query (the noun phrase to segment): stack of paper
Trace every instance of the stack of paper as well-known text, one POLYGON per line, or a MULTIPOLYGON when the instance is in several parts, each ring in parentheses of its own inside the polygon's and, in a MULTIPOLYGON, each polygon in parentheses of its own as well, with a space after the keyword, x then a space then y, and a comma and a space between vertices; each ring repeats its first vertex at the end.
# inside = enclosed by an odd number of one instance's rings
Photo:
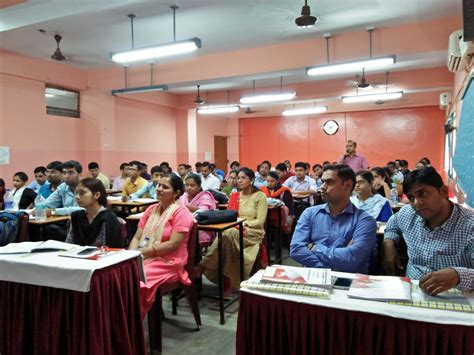
POLYGON ((268 266, 265 270, 261 280, 262 283, 269 282, 275 283, 296 284, 302 284, 327 288, 331 288, 335 280, 331 277, 331 269, 315 268, 307 268, 278 265, 274 265, 272 266, 268 266))
POLYGON ((352 282, 349 290, 346 296, 353 298, 382 301, 411 301, 411 280, 406 277, 384 276, 372 276, 360 274, 357 274, 355 279, 352 282))

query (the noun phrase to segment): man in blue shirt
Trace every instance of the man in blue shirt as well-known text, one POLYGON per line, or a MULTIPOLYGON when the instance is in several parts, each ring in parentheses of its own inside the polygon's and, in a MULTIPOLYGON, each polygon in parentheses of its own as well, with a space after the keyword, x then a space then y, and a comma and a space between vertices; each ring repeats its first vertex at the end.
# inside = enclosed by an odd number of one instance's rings
POLYGON ((35 180, 28 185, 27 187, 33 190, 37 193, 38 193, 39 189, 46 183, 47 179, 46 168, 43 166, 39 166, 34 169, 34 172, 35 180))
POLYGON ((146 195, 151 198, 156 199, 157 195, 156 188, 158 184, 163 176, 163 169, 159 166, 154 166, 151 170, 151 180, 149 182, 134 193, 133 193, 128 197, 133 200, 140 198, 146 195))
POLYGON ((350 201, 350 197, 355 185, 355 173, 349 166, 341 164, 327 166, 323 173, 321 191, 324 204, 308 208, 302 213, 295 230, 290 247, 290 257, 307 267, 313 267, 330 268, 337 271, 367 273, 368 271, 370 255, 376 242, 376 222, 370 215, 354 206, 350 201))
POLYGON ((42 195, 45 199, 49 197, 58 187, 63 181, 63 166, 62 162, 58 161, 53 161, 47 165, 47 169, 46 173, 48 180, 44 185, 42 185, 38 192, 38 194, 42 195))
POLYGON ((407 246, 407 250, 409 258, 406 275, 413 279, 419 279, 419 285, 425 292, 434 295, 455 287, 464 291, 474 291, 474 211, 453 203, 448 198, 448 190, 441 177, 432 166, 411 171, 403 182, 403 189, 411 204, 404 207, 397 213, 390 218, 385 229, 383 247, 384 256, 383 263, 385 273, 394 275, 396 269, 401 267, 398 254, 395 246, 403 236, 407 246))

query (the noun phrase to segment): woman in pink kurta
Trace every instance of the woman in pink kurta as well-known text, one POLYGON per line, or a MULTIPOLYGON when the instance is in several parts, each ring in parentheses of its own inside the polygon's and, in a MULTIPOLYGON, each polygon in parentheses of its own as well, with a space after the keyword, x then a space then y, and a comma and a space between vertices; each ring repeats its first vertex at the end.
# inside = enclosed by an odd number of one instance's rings
MULTIPOLYGON (((193 213, 199 210, 215 210, 217 206, 213 195, 208 191, 203 191, 201 187, 201 179, 199 175, 195 174, 189 174, 185 180, 185 188, 186 192, 181 196, 179 200, 181 204, 189 209, 189 211, 193 213)), ((199 231, 199 241, 201 245, 206 244, 212 241, 214 232, 199 231)))
POLYGON ((140 282, 142 318, 146 315, 152 306, 159 286, 165 283, 178 281, 185 285, 189 285, 190 281, 187 273, 184 268, 188 260, 187 246, 189 236, 193 223, 193 218, 188 209, 175 202, 184 190, 184 186, 180 178, 173 174, 171 174, 162 178, 157 187, 157 193, 160 203, 150 206, 145 212, 139 222, 137 231, 128 249, 136 249, 141 251, 145 259, 144 264, 146 283, 140 282), (144 242, 148 238, 148 243, 144 242))

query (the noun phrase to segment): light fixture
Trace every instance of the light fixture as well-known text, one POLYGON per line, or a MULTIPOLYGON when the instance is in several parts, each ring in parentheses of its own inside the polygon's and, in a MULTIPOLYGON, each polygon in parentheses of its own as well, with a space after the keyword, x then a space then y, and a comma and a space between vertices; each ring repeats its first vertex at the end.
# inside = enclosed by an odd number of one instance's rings
POLYGON ((307 0, 305 0, 305 4, 302 8, 301 12, 301 16, 295 19, 295 24, 300 28, 308 28, 314 26, 317 22, 318 21, 317 17, 311 16, 311 12, 310 8, 307 4, 307 0))
POLYGON ((310 107, 297 109, 285 110, 282 113, 283 116, 289 116, 306 115, 323 113, 327 111, 327 106, 313 106, 315 107, 310 107))
POLYGON ((370 102, 377 101, 382 100, 380 101, 395 100, 401 98, 403 95, 403 91, 400 91, 396 92, 389 92, 374 94, 361 95, 349 96, 343 96, 341 100, 345 103, 353 103, 370 102))
POLYGON ((340 63, 334 64, 317 66, 313 67, 309 67, 306 71, 308 75, 313 76, 317 76, 331 74, 335 74, 350 73, 350 72, 377 68, 386 66, 392 64, 396 62, 396 55, 388 56, 363 60, 340 63))
POLYGON ((240 108, 238 105, 234 105, 230 106, 212 106, 204 108, 200 108, 196 111, 200 114, 212 114, 229 113, 233 113, 237 112, 240 108))
POLYGON ((111 90, 111 94, 115 96, 116 95, 139 93, 147 92, 160 91, 167 91, 169 86, 165 85, 152 85, 154 86, 134 87, 111 90))
POLYGON ((253 95, 249 96, 245 96, 240 98, 240 103, 245 105, 249 104, 268 103, 274 102, 287 101, 291 100, 296 97, 296 91, 288 92, 283 92, 282 89, 283 77, 281 77, 280 82, 280 92, 272 94, 265 94, 255 95, 255 80, 253 80, 253 95))
POLYGON ((134 48, 134 39, 133 20, 136 16, 132 14, 127 15, 131 20, 132 49, 124 51, 110 53, 110 59, 115 62, 120 63, 128 63, 140 61, 144 61, 166 57, 181 54, 188 53, 202 47, 201 39, 195 37, 187 40, 176 41, 176 11, 179 7, 176 5, 172 5, 171 8, 173 11, 173 34, 174 38, 173 42, 157 45, 139 48, 134 48))
POLYGON ((45 97, 50 98, 54 97, 55 95, 54 94, 46 93, 45 92, 45 97))

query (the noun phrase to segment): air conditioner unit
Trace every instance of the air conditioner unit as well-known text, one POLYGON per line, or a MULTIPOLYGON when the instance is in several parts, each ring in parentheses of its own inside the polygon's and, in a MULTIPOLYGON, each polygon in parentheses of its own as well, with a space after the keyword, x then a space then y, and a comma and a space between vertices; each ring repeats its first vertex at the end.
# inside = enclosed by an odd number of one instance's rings
POLYGON ((464 37, 459 40, 459 46, 461 58, 461 63, 465 64, 469 63, 471 58, 474 54, 474 43, 471 41, 464 41, 464 37))
POLYGON ((451 102, 452 99, 451 92, 444 92, 440 94, 439 101, 439 105, 440 109, 445 110, 451 102))
POLYGON ((448 51, 447 64, 449 71, 454 72, 458 71, 461 67, 461 63, 462 59, 460 47, 460 40, 462 40, 463 34, 463 30, 459 30, 452 33, 449 38, 448 51))

